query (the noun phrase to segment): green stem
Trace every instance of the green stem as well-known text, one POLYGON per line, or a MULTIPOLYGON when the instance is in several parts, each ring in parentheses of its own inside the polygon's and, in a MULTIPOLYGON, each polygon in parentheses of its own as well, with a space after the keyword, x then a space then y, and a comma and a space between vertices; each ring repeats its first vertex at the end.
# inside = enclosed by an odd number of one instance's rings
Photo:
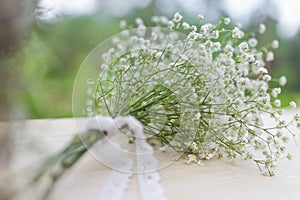
POLYGON ((64 150, 45 161, 41 166, 38 173, 32 180, 31 184, 37 184, 44 175, 49 174, 51 178, 51 183, 47 186, 46 190, 43 195, 42 199, 48 199, 55 184, 62 176, 68 170, 85 154, 87 150, 94 145, 94 144, 105 136, 102 132, 95 130, 91 130, 81 135, 76 135, 73 140, 64 150))

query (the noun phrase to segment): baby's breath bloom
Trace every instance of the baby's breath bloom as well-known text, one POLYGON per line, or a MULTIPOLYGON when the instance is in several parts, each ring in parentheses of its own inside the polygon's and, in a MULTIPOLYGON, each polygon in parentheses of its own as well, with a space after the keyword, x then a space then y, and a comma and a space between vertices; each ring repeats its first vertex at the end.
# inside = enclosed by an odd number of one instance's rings
POLYGON ((271 45, 273 49, 277 49, 279 46, 279 41, 275 39, 275 40, 272 41, 271 45))
POLYGON ((231 21, 231 19, 226 17, 225 19, 224 17, 224 23, 225 25, 229 25, 231 21))
POLYGON ((213 31, 211 34, 211 38, 216 39, 220 38, 219 37, 219 31, 217 30, 213 31))
POLYGON ((195 32, 197 31, 197 26, 193 25, 191 25, 190 29, 195 32))
POLYGON ((152 22, 157 23, 159 22, 159 17, 157 16, 152 16, 151 19, 152 22))
POLYGON ((192 162, 197 162, 197 157, 193 154, 188 154, 186 162, 188 163, 186 164, 190 164, 192 162))
POLYGON ((279 85, 281 86, 285 86, 287 82, 287 78, 285 76, 281 76, 279 79, 279 85))
POLYGON ((266 29, 266 25, 262 23, 259 25, 259 30, 258 30, 260 34, 261 34, 265 33, 266 29))
POLYGON ((186 30, 190 29, 190 25, 186 22, 183 22, 182 25, 183 29, 186 30))
POLYGON ((143 20, 140 18, 136 18, 135 20, 136 24, 140 25, 144 24, 143 20))
POLYGON ((272 91, 272 96, 275 98, 279 97, 278 96, 281 92, 281 88, 274 88, 272 91))
POLYGON ((160 15, 159 20, 160 23, 166 25, 164 24, 168 24, 169 21, 167 17, 163 16, 161 16, 160 15))
POLYGON ((188 36, 188 38, 192 40, 196 40, 198 38, 199 34, 195 32, 190 32, 188 36))
POLYGON ((244 37, 244 32, 240 30, 240 28, 239 27, 235 27, 232 31, 232 38, 236 38, 240 39, 240 38, 244 37))
POLYGON ((300 120, 300 115, 298 113, 294 116, 294 120, 297 122, 299 122, 300 120))
POLYGON ((230 53, 234 52, 234 49, 231 45, 227 44, 224 49, 224 53, 227 53, 225 54, 230 53))
POLYGON ((248 41, 249 46, 253 48, 257 46, 258 42, 256 38, 250 38, 248 41))
POLYGON ((247 52, 249 49, 249 47, 247 43, 245 42, 243 42, 239 44, 239 50, 242 52, 247 52))
POLYGON ((195 116, 195 119, 198 120, 199 120, 201 116, 200 112, 197 112, 195 116))
POLYGON ((268 81, 270 81, 272 78, 270 75, 266 74, 263 76, 263 80, 268 81))
POLYGON ((173 29, 175 26, 174 22, 173 21, 169 21, 168 23, 168 27, 169 29, 173 29))
POLYGON ((183 18, 182 15, 181 15, 177 12, 176 12, 173 19, 174 22, 180 22, 182 19, 183 18))
POLYGON ((264 74, 268 73, 267 69, 263 67, 262 67, 258 69, 259 73, 264 73, 264 74))
POLYGON ((274 53, 271 51, 270 50, 267 54, 266 59, 267 62, 273 61, 274 59, 274 53))
POLYGON ((277 98, 274 102, 275 107, 280 107, 281 105, 281 101, 278 99, 277 98))
POLYGON ((205 23, 207 24, 202 25, 200 31, 202 34, 205 34, 210 31, 213 27, 214 26, 210 23, 205 23))
POLYGON ((205 18, 203 16, 199 14, 198 16, 198 20, 201 21, 205 18))
POLYGON ((119 25, 121 29, 125 29, 127 25, 127 22, 125 20, 121 20, 119 24, 119 25))

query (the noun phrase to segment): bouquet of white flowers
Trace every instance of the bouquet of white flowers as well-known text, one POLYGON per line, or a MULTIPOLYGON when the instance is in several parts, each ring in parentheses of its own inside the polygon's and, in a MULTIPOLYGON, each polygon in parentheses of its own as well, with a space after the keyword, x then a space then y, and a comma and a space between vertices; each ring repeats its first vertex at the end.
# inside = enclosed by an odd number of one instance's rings
MULTIPOLYGON (((110 39, 111 48, 102 55, 102 64, 99 70, 99 79, 87 82, 91 85, 88 93, 91 97, 87 102, 87 112, 90 116, 101 114, 112 116, 121 115, 133 115, 144 124, 148 139, 159 141, 162 149, 171 148, 184 153, 188 163, 195 162, 201 164, 203 160, 208 160, 215 156, 220 157, 226 156, 231 159, 239 155, 245 159, 251 159, 266 169, 269 175, 273 175, 274 162, 283 157, 291 158, 290 154, 286 153, 284 144, 289 141, 289 137, 295 137, 292 132, 290 136, 283 134, 283 129, 289 130, 289 126, 299 122, 299 114, 292 121, 286 122, 281 119, 281 103, 277 96, 281 93, 281 87, 269 88, 269 81, 277 82, 279 86, 284 86, 287 82, 285 76, 276 79, 272 78, 264 64, 274 60, 272 49, 279 48, 278 40, 273 40, 268 47, 260 47, 254 33, 245 34, 238 26, 232 26, 229 18, 221 18, 216 25, 208 23, 202 25, 203 16, 198 16, 199 24, 190 24, 183 21, 183 17, 177 12, 171 20, 165 17, 153 16, 152 20, 156 26, 152 28, 146 28, 141 18, 136 19, 136 26, 129 26, 126 21, 121 21, 120 26, 125 30, 110 39), (261 118, 262 115, 270 115, 276 124, 272 127, 265 127, 261 118)), ((260 24, 258 31, 262 35, 267 28, 264 24, 260 24)), ((292 101, 289 105, 294 108, 296 104, 292 101)))
MULTIPOLYGON (((239 27, 232 25, 229 18, 221 18, 217 24, 202 23, 203 17, 199 15, 197 24, 190 24, 184 21, 180 14, 176 13, 171 20, 162 16, 153 16, 151 20, 156 25, 148 29, 141 18, 137 18, 133 27, 123 20, 119 23, 123 30, 96 48, 83 64, 77 77, 74 89, 73 104, 75 117, 84 115, 95 116, 99 114, 113 117, 132 115, 142 123, 149 142, 156 145, 157 150, 164 151, 168 149, 175 150, 185 157, 188 164, 194 162, 199 164, 214 157, 220 158, 225 156, 231 159, 238 157, 253 160, 265 174, 272 176, 275 162, 283 158, 291 159, 291 155, 286 152, 285 144, 290 138, 295 136, 288 128, 293 125, 300 127, 300 117, 297 113, 289 123, 281 118, 281 101, 277 98, 281 91, 281 86, 285 85, 287 81, 284 75, 278 79, 271 77, 268 70, 265 66, 266 62, 271 62, 275 58, 272 50, 278 48, 278 41, 274 40, 267 46, 260 46, 254 32, 245 34, 239 27), (262 115, 268 115, 274 120, 274 126, 270 127, 263 126, 262 115), (92 65, 93 73, 85 73, 83 68, 92 65), (278 87, 270 88, 269 82, 277 83, 278 87), (89 58, 96 60, 96 62, 89 62, 89 58)), ((65 166, 69 168, 85 151, 74 151, 72 163, 65 166)), ((75 140, 67 149, 74 145, 79 148, 85 145, 85 139, 80 144, 75 140)), ((260 24, 258 31, 262 35, 267 28, 264 24, 260 24)), ((94 137, 93 143, 88 140, 88 148, 102 137, 94 137)), ((54 163, 45 166, 43 172, 47 171, 54 163)), ((289 106, 296 108, 295 102, 291 101, 289 106)), ((133 137, 128 136, 130 141, 134 143, 133 137)), ((60 160, 64 160, 63 151, 60 160)), ((59 165, 59 159, 53 160, 59 165)))

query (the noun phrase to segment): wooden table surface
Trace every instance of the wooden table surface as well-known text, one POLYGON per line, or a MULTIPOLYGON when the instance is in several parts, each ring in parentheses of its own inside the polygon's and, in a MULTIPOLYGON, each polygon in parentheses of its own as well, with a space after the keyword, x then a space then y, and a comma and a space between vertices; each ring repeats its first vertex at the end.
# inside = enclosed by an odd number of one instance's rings
MULTIPOLYGON (((168 167, 159 171, 162 178, 162 184, 166 192, 167 198, 171 200, 184 199, 221 200, 227 199, 240 200, 261 200, 265 199, 276 200, 300 200, 300 148, 292 139, 288 146, 288 150, 293 154, 293 161, 283 160, 278 163, 275 177, 269 177, 261 175, 255 163, 251 161, 238 160, 234 161, 229 161, 226 159, 215 159, 205 162, 203 166, 192 164, 188 165, 182 160, 177 161, 168 167)), ((69 142, 72 137, 76 132, 75 119, 45 119, 43 120, 29 120, 12 123, 15 129, 13 146, 14 150, 14 156, 10 168, 1 173, 6 175, 10 171, 15 171, 24 172, 20 177, 20 181, 42 160, 46 157, 56 152, 69 142)), ((88 153, 59 181, 50 199, 68 199, 77 200, 86 199, 91 200, 95 199, 111 169, 104 166, 88 153)), ((136 177, 134 176, 126 194, 126 199, 130 200, 139 199, 139 190, 136 177)), ((289 118, 294 111, 289 110, 284 113, 285 117, 289 118)), ((82 120, 82 125, 79 126, 79 132, 84 129, 85 120, 82 120)), ((21 197, 21 199, 30 199, 30 192, 21 197)), ((298 136, 298 142, 300 137, 299 130, 295 128, 294 131, 298 136)), ((0 129, 6 124, 0 123, 0 129)), ((264 119, 267 123, 269 119, 264 119)))

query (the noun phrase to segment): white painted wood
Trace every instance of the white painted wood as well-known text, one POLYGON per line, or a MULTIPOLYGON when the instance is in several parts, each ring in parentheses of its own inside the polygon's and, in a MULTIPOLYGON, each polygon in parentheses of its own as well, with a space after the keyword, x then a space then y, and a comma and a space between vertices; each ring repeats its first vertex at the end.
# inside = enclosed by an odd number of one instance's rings
MULTIPOLYGON (((256 165, 251 161, 235 160, 237 161, 229 161, 224 158, 220 160, 215 159, 205 162, 203 167, 195 164, 188 165, 182 160, 177 161, 170 166, 159 171, 166 194, 169 200, 186 199, 221 200, 227 199, 236 200, 261 200, 265 199, 280 200, 284 199, 293 200, 300 200, 300 144, 298 147, 292 139, 287 147, 294 157, 292 161, 284 160, 280 161, 273 177, 268 177, 261 175, 256 165)), ((76 132, 76 128, 74 119, 47 119, 43 120, 30 120, 12 123, 16 130, 14 134, 15 142, 15 156, 10 168, 0 174, 0 181, 4 181, 4 177, 12 171, 18 171, 24 179, 30 176, 29 174, 34 172, 35 167, 47 156, 58 151, 69 141, 76 132)), ((90 154, 86 154, 77 164, 74 168, 69 171, 56 186, 52 195, 52 199, 70 199, 75 200, 88 199, 90 200, 95 199, 102 185, 111 169, 104 166, 93 158, 90 154)), ((139 194, 138 183, 135 176, 130 184, 125 200, 131 200, 140 199, 139 194)), ((81 131, 85 129, 86 120, 81 119, 78 129, 81 131)), ((295 111, 288 110, 284 114, 285 118, 290 118, 295 111)), ((298 142, 300 137, 299 130, 293 127, 294 132, 298 135, 298 142)), ((28 200, 28 194, 23 197, 28 200)), ((268 119, 265 118, 265 122, 269 123, 268 119)), ((0 128, 5 124, 0 123, 0 128)))

